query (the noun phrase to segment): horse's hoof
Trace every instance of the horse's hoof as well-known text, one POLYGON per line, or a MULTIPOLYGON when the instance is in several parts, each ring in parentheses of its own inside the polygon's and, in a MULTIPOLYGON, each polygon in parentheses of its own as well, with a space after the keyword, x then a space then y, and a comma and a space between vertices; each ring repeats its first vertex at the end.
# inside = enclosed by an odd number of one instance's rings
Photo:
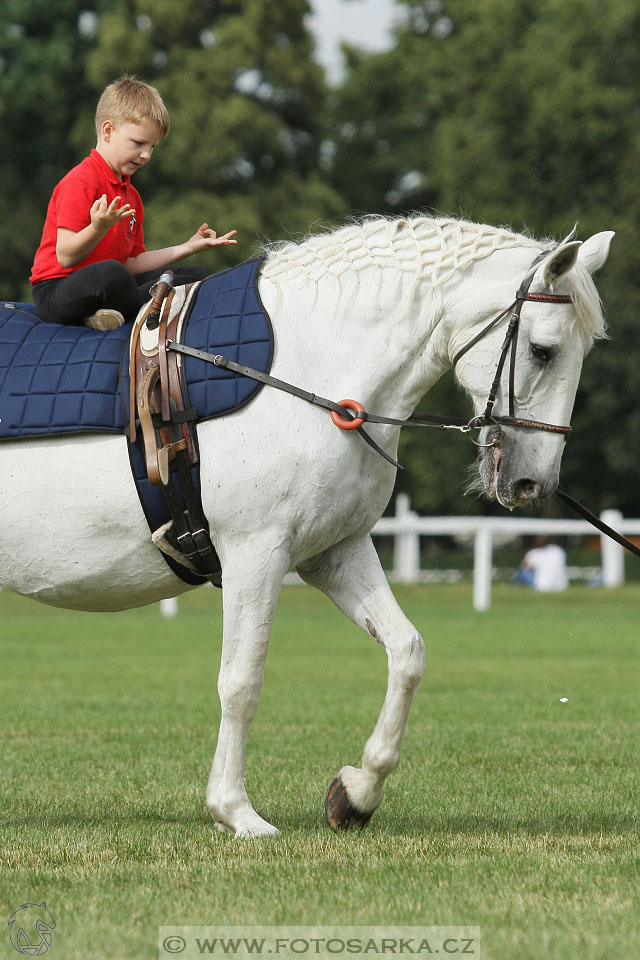
POLYGON ((368 823, 371 818, 373 811, 366 813, 362 813, 355 809, 349 800, 341 777, 337 776, 329 785, 325 799, 325 814, 328 825, 334 830, 363 829, 368 823))

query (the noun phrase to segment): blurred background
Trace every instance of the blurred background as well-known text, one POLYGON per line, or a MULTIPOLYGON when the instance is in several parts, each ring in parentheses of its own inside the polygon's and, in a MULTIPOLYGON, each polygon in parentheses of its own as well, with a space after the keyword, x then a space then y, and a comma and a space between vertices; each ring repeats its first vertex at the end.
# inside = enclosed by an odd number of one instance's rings
MULTIPOLYGON (((185 240, 205 218, 219 232, 237 228, 240 244, 204 261, 211 271, 256 254, 261 241, 299 237, 340 224, 345 217, 365 213, 396 215, 417 211, 451 214, 560 240, 577 222, 580 240, 599 230, 616 230, 609 261, 597 278, 612 339, 599 343, 586 361, 563 465, 563 487, 596 512, 608 506, 639 517, 640 251, 640 8, 635 0, 320 0, 32 0, 4 0, 0 6, 0 211, 1 299, 30 300, 28 277, 53 186, 95 146, 93 112, 103 86, 127 72, 158 87, 172 116, 172 132, 134 182, 145 202, 145 237, 150 248, 185 240)), ((474 455, 469 443, 457 435, 404 431, 397 491, 410 494, 412 508, 420 514, 483 514, 496 509, 462 493, 474 455)), ((449 375, 421 403, 424 411, 461 415, 469 406, 449 375)), ((551 502, 541 508, 544 517, 567 516, 566 508, 551 502)))

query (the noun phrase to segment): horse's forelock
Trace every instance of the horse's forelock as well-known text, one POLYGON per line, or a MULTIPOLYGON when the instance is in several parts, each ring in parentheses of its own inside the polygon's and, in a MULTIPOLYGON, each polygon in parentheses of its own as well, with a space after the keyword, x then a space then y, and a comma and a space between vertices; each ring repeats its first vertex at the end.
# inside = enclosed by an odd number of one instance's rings
POLYGON ((574 266, 567 275, 567 281, 576 312, 578 330, 585 344, 585 349, 589 348, 593 340, 602 339, 607 336, 605 319, 603 314, 601 300, 594 282, 589 272, 578 260, 574 266))

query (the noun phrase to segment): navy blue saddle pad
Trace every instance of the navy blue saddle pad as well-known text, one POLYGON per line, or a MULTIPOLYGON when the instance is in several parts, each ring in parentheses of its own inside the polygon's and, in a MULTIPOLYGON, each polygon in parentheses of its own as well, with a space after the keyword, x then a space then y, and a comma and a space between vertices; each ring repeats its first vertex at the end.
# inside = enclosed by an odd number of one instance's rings
POLYGON ((92 331, 85 327, 40 322, 33 305, 0 303, 0 439, 14 439, 54 434, 86 432, 123 432, 123 412, 118 385, 120 356, 130 333, 130 326, 108 332, 92 331))
MULTIPOLYGON (((122 433, 129 415, 123 408, 123 398, 128 399, 128 389, 120 390, 120 357, 127 354, 130 326, 107 332, 94 331, 84 327, 40 322, 33 305, 0 303, 0 441, 54 434, 97 433, 122 433)), ((268 372, 272 360, 273 340, 270 320, 260 301, 257 284, 261 259, 255 259, 205 279, 197 292, 182 338, 189 346, 224 355, 244 365, 268 372)), ((197 408, 199 419, 209 419, 242 407, 262 385, 212 364, 184 356, 189 406, 197 408)))

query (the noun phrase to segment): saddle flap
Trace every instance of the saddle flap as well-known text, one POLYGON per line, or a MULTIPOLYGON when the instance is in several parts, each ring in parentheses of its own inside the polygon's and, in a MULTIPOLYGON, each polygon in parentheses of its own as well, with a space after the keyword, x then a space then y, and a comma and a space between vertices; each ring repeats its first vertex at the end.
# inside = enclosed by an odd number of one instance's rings
POLYGON ((147 306, 139 315, 131 339, 130 362, 130 393, 134 399, 131 408, 136 413, 130 419, 129 439, 133 442, 136 437, 136 421, 140 423, 141 439, 149 481, 155 486, 167 486, 175 455, 184 449, 192 465, 198 460, 195 436, 187 418, 175 415, 185 411, 180 373, 175 355, 165 350, 168 335, 174 336, 192 286, 171 291, 164 302, 156 336, 147 327, 147 318, 152 305, 147 306), (150 349, 154 340, 157 344, 157 350, 150 349))

